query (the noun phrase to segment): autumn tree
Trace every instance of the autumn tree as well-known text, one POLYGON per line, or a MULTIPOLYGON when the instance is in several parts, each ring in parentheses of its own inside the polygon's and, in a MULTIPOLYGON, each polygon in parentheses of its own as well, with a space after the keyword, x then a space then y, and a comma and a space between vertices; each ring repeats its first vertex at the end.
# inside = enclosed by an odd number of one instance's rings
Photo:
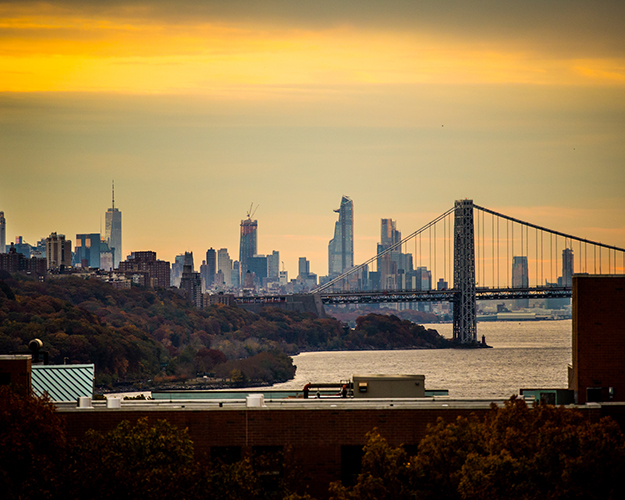
POLYGON ((411 468, 408 455, 402 447, 392 448, 375 428, 367 434, 367 443, 363 450, 362 466, 361 471, 354 486, 350 489, 337 482, 330 485, 331 500, 407 500, 413 498, 411 486, 411 468))
POLYGON ((39 499, 58 498, 67 448, 67 441, 64 423, 56 413, 49 399, 45 397, 25 396, 15 393, 7 386, 0 386, 0 495, 6 499, 22 499, 35 498, 39 499))
POLYGON ((105 433, 89 430, 80 444, 74 447, 68 478, 68 493, 71 498, 83 498, 116 499, 120 498, 151 499, 164 499, 187 498, 186 484, 194 473, 193 444, 186 430, 181 430, 164 420, 159 420, 150 425, 146 416, 138 420, 134 425, 127 421, 123 421, 112 431, 105 433))
POLYGON ((625 498, 625 488, 621 479, 625 474, 625 439, 618 425, 607 417, 594 422, 577 410, 540 404, 532 409, 522 400, 513 397, 501 408, 493 404, 485 419, 459 417, 451 424, 440 419, 431 427, 419 446, 417 455, 409 460, 401 448, 390 448, 377 432, 369 434, 358 482, 351 489, 335 484, 331 490, 336 500, 363 498, 416 498, 426 500, 464 499, 469 500, 516 499, 520 500, 567 499, 615 500, 625 498))

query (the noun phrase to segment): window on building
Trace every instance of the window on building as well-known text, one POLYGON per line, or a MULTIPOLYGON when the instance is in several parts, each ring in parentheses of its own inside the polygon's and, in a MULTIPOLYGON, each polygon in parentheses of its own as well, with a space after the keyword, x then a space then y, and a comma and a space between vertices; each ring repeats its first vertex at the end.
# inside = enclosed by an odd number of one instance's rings
POLYGON ((212 446, 210 450, 211 460, 215 462, 221 462, 225 464, 232 464, 237 462, 241 460, 241 446, 212 446))

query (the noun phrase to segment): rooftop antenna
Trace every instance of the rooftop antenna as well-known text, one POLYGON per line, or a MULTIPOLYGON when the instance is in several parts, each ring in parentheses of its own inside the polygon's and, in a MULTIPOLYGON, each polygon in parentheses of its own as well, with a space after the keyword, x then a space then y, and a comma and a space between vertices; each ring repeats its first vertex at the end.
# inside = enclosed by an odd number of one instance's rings
POLYGON ((114 180, 112 180, 112 209, 114 209, 114 180))

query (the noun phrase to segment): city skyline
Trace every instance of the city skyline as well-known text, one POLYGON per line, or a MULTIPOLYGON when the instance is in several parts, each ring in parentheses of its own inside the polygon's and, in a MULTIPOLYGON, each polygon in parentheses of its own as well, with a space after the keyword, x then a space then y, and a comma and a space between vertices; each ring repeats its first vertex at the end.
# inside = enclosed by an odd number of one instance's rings
POLYGON ((622 34, 625 4, 614 1, 602 2, 602 9, 578 0, 520 4, 485 2, 475 6, 457 0, 439 4, 395 0, 380 5, 356 2, 301 4, 278 1, 261 6, 253 2, 130 2, 106 4, 65 0, 44 6, 35 2, 3 3, 0 9, 4 33, 0 46, 0 210, 6 215, 7 245, 19 235, 32 245, 56 231, 73 240, 76 234, 104 234, 104 214, 110 203, 109 180, 116 179, 117 203, 124 213, 122 259, 132 251, 152 250, 170 263, 184 250, 203 256, 208 248, 227 248, 236 260, 240 224, 251 201, 258 203, 258 253, 266 255, 277 249, 291 277, 297 274, 299 256, 309 259, 311 272, 326 274, 328 241, 332 238, 337 200, 344 194, 354 200, 354 263, 360 263, 375 254, 382 219, 394 219, 407 235, 454 205, 454 200, 468 198, 490 209, 567 233, 625 248, 625 98, 625 45, 622 34))
MULTIPOLYGON (((544 282, 549 283, 549 279, 557 281, 563 280, 570 285, 570 280, 573 273, 573 263, 574 245, 571 241, 563 239, 565 245, 571 245, 571 248, 567 248, 562 251, 562 257, 557 259, 562 267, 561 273, 559 277, 557 268, 554 275, 553 267, 549 272, 551 275, 547 276, 547 270, 545 270, 544 282)), ((369 257, 381 252, 391 244, 399 242, 401 238, 401 232, 397 230, 397 221, 392 219, 380 218, 381 231, 380 240, 376 245, 376 248, 369 257)), ((245 252, 251 251, 257 244, 257 240, 258 220, 250 220, 248 211, 248 218, 244 220, 240 220, 240 238, 239 242, 238 253, 241 254, 242 249, 241 245, 246 248, 245 252), (252 236, 251 240, 248 236, 252 236)), ((106 252, 113 254, 109 250, 108 241, 110 238, 105 235, 95 234, 77 234, 75 239, 58 232, 72 244, 72 254, 76 254, 74 258, 79 260, 82 255, 81 247, 85 246, 85 238, 89 237, 90 241, 95 241, 94 237, 98 236, 101 238, 100 249, 104 253, 100 254, 102 258, 106 258, 106 252)), ((341 222, 343 217, 343 222, 353 222, 353 202, 349 197, 343 196, 341 202, 340 208, 333 211, 339 213, 339 220, 334 222, 334 232, 335 238, 331 239, 326 250, 326 259, 329 258, 332 247, 337 234, 340 236, 342 226, 341 222)), ((240 262, 234 259, 228 257, 230 251, 237 253, 237 246, 233 249, 225 247, 219 250, 217 257, 221 254, 228 260, 229 264, 228 268, 230 272, 224 273, 223 277, 226 286, 238 286, 240 276, 240 286, 243 286, 243 273, 239 271, 240 262)), ((390 258, 393 260, 399 257, 409 259, 402 264, 398 262, 395 264, 395 268, 400 269, 403 267, 412 268, 413 264, 413 258, 417 257, 417 250, 422 253, 419 259, 425 259, 427 266, 422 268, 427 270, 432 263, 427 261, 427 247, 425 250, 419 242, 419 248, 413 239, 414 253, 410 248, 410 243, 404 245, 405 255, 398 251, 394 253, 390 253, 396 256, 390 258)), ((284 262, 280 256, 280 250, 274 250, 266 255, 260 253, 254 254, 254 258, 263 258, 269 265, 269 258, 273 257, 272 261, 267 269, 269 273, 269 267, 272 267, 275 275, 276 269, 281 270, 284 262)), ((512 279, 511 286, 520 286, 514 282, 521 280, 520 277, 515 276, 518 261, 525 259, 524 279, 527 279, 527 261, 528 257, 511 256, 510 264, 512 268, 512 275, 507 276, 507 279, 512 279)), ((200 261, 196 267, 192 261, 186 262, 190 257, 192 260, 193 251, 189 250, 176 253, 172 259, 164 258, 164 260, 172 262, 172 273, 174 268, 174 264, 180 259, 184 259, 185 264, 190 264, 194 270, 200 271, 200 261)), ((7 244, 6 248, 14 244, 19 248, 20 246, 27 247, 32 244, 33 252, 37 244, 45 243, 46 236, 32 243, 24 237, 20 235, 13 240, 7 240, 7 244)), ((121 213, 118 209, 114 208, 114 200, 113 207, 107 210, 106 215, 109 215, 113 210, 118 213, 117 222, 116 226, 119 231, 117 237, 121 242, 121 213)), ((385 257, 377 260, 377 265, 369 271, 377 270, 381 271, 383 275, 390 272, 384 265, 385 257)), ((122 262, 129 258, 137 252, 141 253, 147 251, 151 252, 155 250, 152 248, 148 250, 129 250, 120 258, 122 262)), ((326 260, 325 268, 320 271, 313 274, 326 277, 332 275, 329 268, 328 261, 326 260)), ((431 276, 430 286, 438 279, 450 279, 446 270, 439 273, 441 276, 431 276)), ((445 236, 443 234, 438 236, 439 243, 439 247, 437 251, 438 258, 445 252, 442 240, 445 236)), ((299 269, 302 258, 308 259, 307 255, 299 256, 295 265, 295 269, 299 269)), ((523 246, 522 239, 524 237, 517 232, 516 244, 523 246)), ((585 262, 577 272, 587 272, 588 262, 585 262)), ((623 264, 622 265, 620 259, 612 264, 622 269, 623 264)), ((199 251, 207 256, 211 250, 216 251, 211 247, 205 251, 199 251)), ((608 265, 610 257, 609 255, 602 256, 607 260, 606 265, 608 265)), ((550 257, 546 256, 545 268, 549 263, 550 257)), ((496 277, 492 275, 489 278, 493 284, 496 277)), ((309 270, 312 272, 318 270, 310 268, 310 262, 308 261, 309 270)), ((352 265, 357 266, 362 262, 354 261, 352 265)), ((74 265, 80 267, 81 263, 77 260, 74 265)), ((380 286, 385 288, 389 285, 384 285, 380 281, 380 286)), ((182 260, 179 265, 181 273, 182 271, 182 260)), ((104 266, 103 269, 111 269, 111 266, 104 266)), ((418 267, 415 260, 414 267, 416 271, 418 267)), ((450 253, 447 258, 453 258, 450 253)), ((505 226, 502 230, 502 236, 505 229, 505 226)), ((612 242, 599 242, 609 244, 612 242)), ((351 240, 358 239, 354 236, 351 240)), ((480 257, 479 256, 476 250, 476 257, 480 257)), ((536 255, 531 257, 536 260, 536 255)), ((87 244, 87 250, 89 250, 89 244, 87 244)), ((293 278, 298 274, 292 274, 293 278)), ((348 265, 345 270, 350 269, 348 265)), ((483 250, 481 256, 484 257, 483 250)), ((50 234, 56 234, 55 231, 50 234)), ((112 254, 109 258, 112 260, 112 254)), ((541 268, 541 277, 543 272, 541 268)), ((502 274, 502 280, 505 280, 502 274)), ((218 269, 219 264, 216 262, 218 269)), ((595 267, 599 264, 595 263, 595 267)), ((428 272, 432 272, 431 268, 428 272)), ((173 277, 174 281, 177 279, 173 277)))

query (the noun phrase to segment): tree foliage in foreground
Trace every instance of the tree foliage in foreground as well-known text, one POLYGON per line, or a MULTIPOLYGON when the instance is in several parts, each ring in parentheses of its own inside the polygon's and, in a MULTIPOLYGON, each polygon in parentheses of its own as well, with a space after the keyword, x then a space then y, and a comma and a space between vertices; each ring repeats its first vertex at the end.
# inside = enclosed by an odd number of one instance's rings
MULTIPOLYGON (((360 473, 354 486, 347 487, 335 482, 329 489, 333 500, 483 499, 554 500, 566 499, 615 500, 625 498, 625 438, 616 423, 607 417, 594 423, 577 410, 541 405, 529 409, 524 401, 513 398, 502 408, 494 407, 485 418, 459 418, 450 424, 440 420, 429 428, 414 457, 409 457, 402 447, 394 448, 375 430, 369 433, 360 473)), ((139 420, 134 424, 123 422, 107 433, 91 431, 78 443, 68 441, 63 421, 46 398, 16 396, 7 387, 0 387, 0 490, 4 499, 88 498, 93 499, 188 499, 227 498, 236 500, 301 499, 311 498, 292 493, 297 485, 286 480, 294 471, 285 470, 283 477, 269 488, 254 459, 247 458, 233 464, 203 463, 194 456, 193 444, 186 430, 177 428, 166 421, 139 420)))
POLYGON ((364 499, 455 499, 479 500, 506 499, 532 500, 545 499, 579 499, 604 500, 625 498, 625 488, 622 481, 625 473, 625 440, 617 424, 607 417, 593 423, 576 410, 543 405, 529 409, 524 401, 513 398, 502 408, 494 407, 483 421, 475 417, 458 419, 449 425, 441 419, 428 429, 415 457, 409 457, 401 448, 393 448, 375 431, 369 433, 361 470, 355 486, 347 488, 335 482, 331 488, 333 500, 364 499))
POLYGON ((0 386, 0 495, 6 499, 30 498, 47 499, 57 498, 60 479, 63 475, 63 466, 66 457, 67 441, 62 419, 54 412, 54 408, 48 398, 25 397, 15 393, 7 386, 0 386))
POLYGON ((90 430, 86 434, 81 444, 73 448, 68 483, 71 497, 86 498, 108 498, 112 499, 128 497, 133 498, 177 498, 178 482, 185 479, 189 474, 193 463, 193 444, 186 430, 180 430, 164 420, 159 420, 150 425, 147 418, 142 418, 133 426, 127 421, 123 421, 113 430, 105 434, 90 430))
POLYGON ((279 481, 268 489, 252 458, 247 458, 232 464, 203 462, 195 456, 193 443, 186 429, 180 429, 165 420, 149 421, 147 417, 139 419, 133 424, 125 420, 108 432, 88 431, 80 441, 68 440, 64 420, 56 413, 49 399, 18 395, 6 386, 0 386, 0 498, 10 500, 39 500, 63 498, 99 500, 127 499, 140 500, 214 499, 251 500, 308 500, 310 496, 293 493, 287 481, 279 481))

